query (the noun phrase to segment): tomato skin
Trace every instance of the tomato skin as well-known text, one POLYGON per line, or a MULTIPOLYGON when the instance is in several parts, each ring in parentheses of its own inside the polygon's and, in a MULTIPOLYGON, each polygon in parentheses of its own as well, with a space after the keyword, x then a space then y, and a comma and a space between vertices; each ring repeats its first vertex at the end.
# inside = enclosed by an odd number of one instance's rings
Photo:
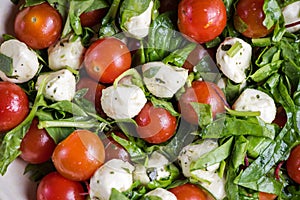
POLYGON ((271 122, 276 124, 281 128, 283 128, 287 121, 287 116, 285 111, 283 107, 279 107, 277 110, 276 116, 273 122, 271 122))
POLYGON ((297 146, 293 148, 290 154, 288 160, 287 158, 286 166, 289 177, 297 183, 300 184, 300 145, 297 145, 297 146))
POLYGON ((91 177, 95 170, 99 168, 104 162, 105 158, 105 152, 103 144, 100 138, 96 134, 91 132, 87 130, 76 130, 67 137, 67 138, 58 144, 55 149, 52 156, 52 160, 57 171, 65 177, 71 180, 77 181, 81 181, 86 180, 91 177))
POLYGON ((221 34, 226 25, 227 17, 226 12, 226 8, 222 0, 181 0, 178 6, 178 27, 181 33, 187 36, 188 39, 193 40, 199 43, 204 43, 210 41, 214 39, 221 34))
POLYGON ((44 177, 42 179, 38 186, 37 191, 37 200, 51 200, 55 199, 74 200, 83 200, 85 199, 84 194, 83 196, 84 191, 83 187, 80 182, 72 181, 62 176, 57 172, 52 172, 50 173, 44 177))
POLYGON ((246 37, 253 38, 258 38, 263 37, 269 34, 272 30, 272 28, 268 30, 263 24, 264 18, 265 20, 265 15, 263 11, 263 8, 264 0, 239 0, 236 6, 236 11, 234 17, 234 25, 236 29, 246 37), (244 27, 246 24, 246 30, 244 27), (245 25, 243 25, 244 22, 245 25))
POLYGON ((274 194, 267 193, 263 192, 259 192, 259 200, 272 200, 276 199, 277 196, 274 194))
MULTIPOLYGON (((107 134, 109 135, 104 139, 102 140, 105 147, 105 162, 110 160, 113 159, 120 159, 124 161, 130 162, 130 156, 126 149, 124 148, 117 142, 112 138, 111 134, 107 134)), ((123 133, 114 131, 114 134, 124 139, 127 139, 125 135, 123 133)))
POLYGON ((97 40, 87 49, 84 60, 84 65, 88 75, 95 80, 102 83, 106 83, 111 84, 119 75, 131 67, 131 54, 127 46, 121 41, 115 38, 103 38, 97 40))
POLYGON ((154 107, 151 102, 149 102, 145 104, 145 105, 138 115, 135 118, 135 120, 138 125, 137 129, 136 127, 137 132, 141 138, 150 143, 154 144, 158 144, 164 142, 165 142, 173 136, 176 130, 176 121, 177 123, 176 117, 172 116, 166 109, 157 107, 154 107))
POLYGON ((88 100, 94 103, 96 111, 100 116, 104 117, 106 116, 101 106, 101 102, 102 90, 106 88, 104 85, 99 83, 88 77, 81 77, 79 81, 76 86, 77 90, 83 89, 84 88, 88 88, 88 90, 84 97, 88 100))
POLYGON ((56 9, 55 9, 47 3, 43 3, 33 6, 27 7, 20 11, 17 15, 15 19, 14 26, 14 30, 17 38, 21 41, 25 43, 29 46, 34 49, 43 49, 48 47, 53 44, 58 40, 61 35, 62 27, 62 20, 61 16, 56 9))
POLYGON ((182 185, 181 185, 174 188, 171 188, 169 191, 173 193, 177 198, 177 200, 207 200, 206 194, 197 186, 193 184, 187 183, 182 185))
POLYGON ((191 104, 189 103, 193 102, 197 102, 200 103, 209 104, 211 107, 213 118, 215 118, 217 114, 222 113, 225 111, 225 105, 227 105, 226 99, 224 94, 222 90, 215 84, 210 82, 200 81, 194 81, 191 87, 187 88, 186 90, 181 96, 179 100, 179 105, 182 117, 188 122, 192 124, 198 124, 198 117, 191 104))
POLYGON ((3 133, 8 131, 14 128, 22 122, 27 116, 29 112, 29 102, 28 98, 26 94, 22 89, 21 87, 16 84, 4 81, 0 81, 0 92, 1 96, 0 101, 0 133, 3 133))
POLYGON ((80 21, 82 26, 85 27, 92 27, 100 23, 102 18, 104 17, 107 12, 107 9, 105 8, 101 8, 103 9, 92 10, 94 11, 85 12, 80 15, 80 21))
POLYGON ((54 141, 49 135, 45 129, 38 129, 37 125, 39 124, 38 118, 34 118, 29 129, 22 140, 20 148, 21 152, 20 157, 24 160, 29 163, 35 164, 42 163, 50 159, 56 145, 54 141))

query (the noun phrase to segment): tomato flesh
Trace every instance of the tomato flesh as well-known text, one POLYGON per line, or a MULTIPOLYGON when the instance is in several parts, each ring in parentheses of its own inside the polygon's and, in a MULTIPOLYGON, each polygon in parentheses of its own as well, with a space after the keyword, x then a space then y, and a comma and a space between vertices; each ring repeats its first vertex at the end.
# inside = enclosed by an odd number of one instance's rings
POLYGON ((210 41, 214 39, 221 34, 226 25, 227 17, 226 12, 226 8, 222 0, 181 0, 178 6, 178 27, 181 33, 183 33, 190 40, 195 41, 199 43, 204 43, 210 41))
POLYGON ((236 10, 234 18, 234 25, 237 30, 242 33, 245 37, 254 38, 258 38, 263 37, 269 34, 272 30, 272 28, 268 30, 263 24, 264 18, 265 20, 265 15, 263 11, 263 8, 264 0, 239 0, 236 6, 236 10))
POLYGON ((188 184, 181 185, 174 188, 171 188, 169 191, 173 193, 177 198, 177 200, 207 200, 206 194, 197 186, 193 184, 187 183, 188 184))
POLYGON ((300 184, 300 145, 297 145, 297 146, 293 148, 288 159, 286 163, 287 170, 289 177, 295 181, 296 183, 300 184))
POLYGON ((138 125, 137 129, 137 132, 141 138, 150 143, 157 144, 164 142, 165 142, 173 136, 176 130, 176 117, 172 116, 166 109, 152 106, 152 103, 148 102, 143 108, 136 118, 135 119, 138 125))
POLYGON ((262 192, 259 192, 259 200, 272 200, 276 199, 277 196, 274 194, 262 192))
POLYGON ((103 38, 96 41, 87 49, 84 60, 84 65, 88 75, 95 80, 104 83, 111 83, 121 74, 125 71, 130 68, 131 64, 131 54, 127 46, 121 41, 115 38, 103 38))
POLYGON ((85 199, 84 195, 84 191, 83 187, 80 182, 72 181, 60 175, 60 174, 56 172, 52 172, 50 173, 44 177, 42 179, 38 186, 37 191, 37 200, 45 200, 62 199, 83 200, 85 199))
POLYGON ((91 177, 94 172, 98 168, 104 163, 105 157, 105 152, 103 144, 100 138, 96 134, 91 132, 87 130, 77 130, 72 133, 64 140, 57 145, 53 153, 52 158, 54 165, 58 172, 68 179, 76 181, 81 181, 86 180, 91 177))
POLYGON ((181 112, 182 117, 188 122, 192 124, 198 124, 198 118, 197 114, 191 104, 191 102, 196 102, 205 104, 209 104, 211 107, 213 117, 215 118, 217 114, 222 113, 225 111, 225 107, 227 104, 225 96, 222 90, 215 84, 210 82, 198 81, 193 81, 192 86, 186 89, 185 93, 182 94, 179 100, 179 105, 181 112))
POLYGON ((31 126, 22 140, 20 148, 21 152, 20 157, 27 162, 34 164, 42 163, 50 159, 56 145, 54 141, 49 135, 45 129, 38 129, 37 125, 38 125, 39 121, 36 117, 32 122, 31 126))
POLYGON ((1 96, 0 101, 0 133, 3 133, 8 131, 14 128, 18 125, 25 119, 29 112, 29 102, 28 98, 26 94, 22 89, 21 87, 13 83, 2 81, 0 83, 0 92, 1 96))

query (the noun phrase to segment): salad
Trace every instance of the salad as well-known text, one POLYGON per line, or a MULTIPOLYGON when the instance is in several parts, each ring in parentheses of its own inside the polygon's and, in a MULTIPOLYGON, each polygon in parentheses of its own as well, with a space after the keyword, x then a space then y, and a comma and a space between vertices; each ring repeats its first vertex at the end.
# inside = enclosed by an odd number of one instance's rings
POLYGON ((290 0, 160 0, 27 0, 23 1, 11 0, 19 9, 14 18, 14 33, 2 35, 3 41, 0 46, 0 172, 3 176, 12 162, 17 159, 23 159, 27 164, 24 172, 37 184, 36 199, 160 200, 249 199, 300 199, 300 62, 299 58, 300 46, 300 1, 290 0))

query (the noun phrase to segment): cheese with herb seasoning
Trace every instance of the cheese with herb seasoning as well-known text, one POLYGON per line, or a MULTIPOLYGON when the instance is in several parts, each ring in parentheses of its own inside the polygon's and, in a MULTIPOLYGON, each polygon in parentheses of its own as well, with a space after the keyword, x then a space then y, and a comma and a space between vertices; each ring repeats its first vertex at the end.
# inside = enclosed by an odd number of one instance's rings
POLYGON ((168 191, 168 190, 161 188, 157 188, 149 192, 144 195, 145 197, 149 196, 153 196, 161 198, 163 200, 177 200, 177 198, 173 193, 168 191))

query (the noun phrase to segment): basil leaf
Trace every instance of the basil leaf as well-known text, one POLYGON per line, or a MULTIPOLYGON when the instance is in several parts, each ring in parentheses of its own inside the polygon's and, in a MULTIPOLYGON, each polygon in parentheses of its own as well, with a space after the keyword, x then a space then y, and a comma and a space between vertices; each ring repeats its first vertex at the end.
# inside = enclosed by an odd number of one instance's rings
POLYGON ((121 192, 114 188, 112 188, 111 193, 109 200, 129 200, 129 198, 128 198, 121 192))
POLYGON ((13 70, 13 60, 12 58, 5 55, 1 53, 0 54, 0 70, 8 77, 12 76, 13 70))
POLYGON ((191 52, 195 49, 196 45, 197 44, 191 43, 189 44, 188 44, 184 47, 180 49, 177 49, 169 54, 168 56, 163 59, 163 62, 166 64, 172 64, 178 67, 182 67, 187 58, 191 52))
POLYGON ((198 125, 202 128, 209 124, 213 121, 212 112, 210 104, 205 104, 196 102, 192 102, 189 104, 191 104, 193 108, 197 115, 198 119, 198 125))
POLYGON ((272 28, 274 26, 281 16, 281 9, 278 4, 276 0, 265 0, 263 6, 263 10, 265 14, 265 18, 263 22, 263 25, 268 29, 272 28))

